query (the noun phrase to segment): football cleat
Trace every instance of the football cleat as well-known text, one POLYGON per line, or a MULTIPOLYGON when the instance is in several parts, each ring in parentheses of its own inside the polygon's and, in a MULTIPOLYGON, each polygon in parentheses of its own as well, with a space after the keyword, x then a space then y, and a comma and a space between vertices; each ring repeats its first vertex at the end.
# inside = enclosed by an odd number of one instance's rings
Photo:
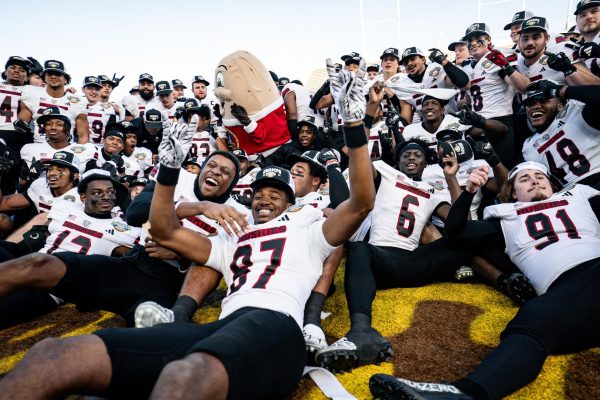
POLYGON ((306 324, 303 329, 303 334, 306 346, 307 354, 307 365, 316 365, 315 357, 317 352, 327 347, 326 337, 323 331, 319 326, 312 324, 306 324))
POLYGON ((316 364, 333 372, 347 372, 359 366, 373 364, 379 365, 381 362, 390 361, 393 355, 393 351, 391 345, 381 334, 371 327, 351 329, 347 335, 324 349, 317 352, 316 357, 316 364))
POLYGON ((465 281, 470 279, 474 277, 475 275, 474 270, 470 267, 466 266, 462 266, 456 270, 455 273, 455 279, 460 282, 461 281, 465 281))
POLYGON ((150 327, 164 323, 170 323, 174 322, 174 315, 173 311, 158 304, 151 301, 141 303, 137 306, 134 317, 135 325, 136 328, 141 328, 150 327))
POLYGON ((519 305, 521 305, 537 296, 537 294, 531 283, 527 277, 520 273, 514 273, 508 276, 502 276, 499 281, 499 285, 500 289, 519 305))
POLYGON ((374 374, 369 381, 369 387, 372 394, 375 399, 391 399, 414 400, 473 400, 474 398, 462 392, 454 386, 448 383, 438 383, 416 382, 384 374, 374 374))

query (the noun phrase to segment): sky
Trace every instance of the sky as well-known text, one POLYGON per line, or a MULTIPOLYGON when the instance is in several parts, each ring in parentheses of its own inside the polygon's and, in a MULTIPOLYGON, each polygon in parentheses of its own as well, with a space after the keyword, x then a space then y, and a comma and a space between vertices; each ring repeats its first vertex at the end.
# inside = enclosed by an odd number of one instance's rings
MULTIPOLYGON (((502 29, 522 7, 548 19, 551 31, 558 32, 564 29, 569 15, 571 25, 575 23, 572 12, 578 0, 363 0, 364 36, 361 27, 361 0, 211 0, 149 0, 143 1, 31 0, 26 2, 9 2, 3 5, 4 14, 15 18, 4 18, 0 28, 0 37, 5 38, 0 49, 0 57, 4 60, 13 55, 32 56, 39 60, 56 59, 64 62, 68 73, 73 77, 72 86, 79 89, 84 76, 100 74, 126 76, 119 87, 115 89, 112 99, 119 100, 135 85, 141 73, 148 72, 157 80, 181 79, 189 85, 194 75, 203 75, 213 85, 215 68, 223 57, 237 50, 247 50, 254 54, 271 70, 281 76, 306 81, 313 70, 322 67, 327 56, 339 62, 339 56, 357 50, 369 61, 377 61, 383 50, 390 47, 404 48, 415 45, 425 51, 434 46, 446 51, 448 44, 463 35, 466 28, 473 22, 485 22, 491 27, 493 42, 506 45, 509 41, 508 33, 502 29), (481 7, 478 21, 478 3, 493 3, 481 7), (397 3, 400 17, 397 24, 397 3)), ((192 96, 188 88, 186 95, 192 96)))

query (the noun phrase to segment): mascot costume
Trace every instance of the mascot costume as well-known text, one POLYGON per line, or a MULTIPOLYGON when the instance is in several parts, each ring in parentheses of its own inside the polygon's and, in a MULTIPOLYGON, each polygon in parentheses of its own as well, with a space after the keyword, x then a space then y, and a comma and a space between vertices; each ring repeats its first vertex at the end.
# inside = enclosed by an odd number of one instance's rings
POLYGON ((215 73, 215 93, 221 104, 223 126, 231 133, 235 147, 243 149, 250 155, 260 153, 266 156, 272 153, 281 145, 290 140, 290 134, 288 130, 283 102, 278 90, 268 71, 256 57, 247 51, 237 51, 225 57, 220 61, 215 73))

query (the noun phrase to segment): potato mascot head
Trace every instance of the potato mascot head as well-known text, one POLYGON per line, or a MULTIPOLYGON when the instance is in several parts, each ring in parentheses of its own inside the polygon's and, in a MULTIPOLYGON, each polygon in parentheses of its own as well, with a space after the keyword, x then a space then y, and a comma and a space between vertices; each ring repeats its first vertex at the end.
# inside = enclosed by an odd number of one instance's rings
POLYGON ((236 147, 243 149, 249 154, 261 153, 268 155, 281 145, 290 140, 290 136, 287 125, 283 102, 278 90, 268 71, 257 57, 246 51, 237 51, 221 59, 215 73, 215 95, 220 99, 224 126, 232 135, 236 147))

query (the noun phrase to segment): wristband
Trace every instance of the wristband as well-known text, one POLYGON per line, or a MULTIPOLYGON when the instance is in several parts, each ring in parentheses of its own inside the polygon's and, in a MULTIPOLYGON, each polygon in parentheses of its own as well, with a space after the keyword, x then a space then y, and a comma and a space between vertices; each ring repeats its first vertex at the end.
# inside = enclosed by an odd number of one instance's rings
POLYGON ((374 121, 374 117, 370 115, 367 114, 363 119, 363 121, 365 128, 370 129, 372 126, 374 121))
POLYGON ((516 71, 514 67, 510 65, 502 69, 504 71, 505 75, 505 76, 509 76, 513 74, 516 71))
POLYGON ((173 186, 177 184, 180 171, 180 168, 171 168, 161 164, 157 176, 156 181, 162 185, 173 186))
POLYGON ((357 148, 362 146, 368 144, 368 140, 366 134, 364 125, 362 124, 356 126, 348 127, 344 126, 343 128, 345 143, 349 148, 357 148))

